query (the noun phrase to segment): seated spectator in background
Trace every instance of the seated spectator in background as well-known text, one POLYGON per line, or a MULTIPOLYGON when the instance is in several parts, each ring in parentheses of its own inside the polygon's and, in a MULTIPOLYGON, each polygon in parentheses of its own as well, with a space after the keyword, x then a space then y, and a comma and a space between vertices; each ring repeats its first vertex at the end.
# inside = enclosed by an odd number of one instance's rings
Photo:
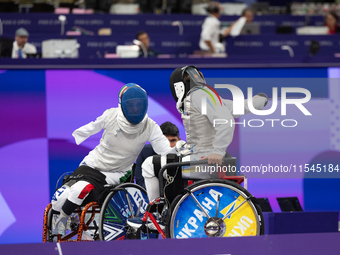
POLYGON ((336 34, 336 29, 338 25, 337 24, 339 20, 339 19, 338 15, 334 12, 328 12, 325 18, 325 24, 328 28, 329 30, 328 34, 336 34))
POLYGON ((205 19, 202 25, 202 27, 199 44, 200 49, 211 53, 220 53, 225 51, 225 47, 224 46, 220 41, 220 34, 222 34, 222 31, 220 29, 221 23, 219 19, 220 15, 221 15, 222 7, 219 2, 215 1, 210 1, 207 8, 208 15, 205 19))
POLYGON ((221 15, 222 7, 220 3, 216 1, 213 1, 208 4, 207 12, 210 14, 205 19, 202 25, 201 37, 199 44, 201 50, 206 51, 212 53, 218 53, 225 52, 225 48, 221 41, 223 41, 223 37, 225 37, 229 35, 233 36, 237 36, 241 33, 242 29, 246 23, 252 22, 254 18, 253 12, 249 9, 245 9, 242 13, 241 17, 231 25, 231 26, 224 30, 220 30, 221 24, 219 19, 221 15))
POLYGON ((220 42, 223 41, 223 37, 229 36, 238 36, 241 32, 241 31, 245 24, 253 21, 254 17, 253 12, 249 9, 245 9, 242 13, 241 17, 231 25, 231 26, 224 30, 220 30, 221 23, 219 20, 220 14, 221 16, 222 7, 220 3, 216 1, 211 1, 208 5, 207 11, 209 14, 205 19, 202 25, 202 29, 200 39, 199 46, 201 50, 206 51, 210 53, 220 53, 225 52, 225 46, 220 42))
POLYGON ((15 40, 13 43, 12 54, 12 58, 27 58, 27 54, 36 54, 37 52, 36 47, 28 42, 28 38, 29 34, 27 30, 24 28, 20 28, 16 30, 15 35, 15 40))
POLYGON ((139 56, 142 57, 144 56, 144 51, 145 50, 147 53, 147 57, 155 57, 160 53, 154 50, 149 47, 150 43, 150 39, 148 35, 145 31, 141 31, 137 33, 136 38, 136 39, 142 43, 142 44, 140 47, 140 49, 139 56), (143 51, 143 46, 144 48, 144 49, 143 51))
POLYGON ((240 35, 241 32, 246 23, 250 23, 252 22, 254 18, 254 14, 253 13, 250 9, 246 8, 242 13, 240 18, 236 21, 229 27, 226 29, 225 30, 223 34, 224 36, 225 37, 229 35, 234 37, 240 35))
POLYGON ((247 8, 245 9, 244 9, 241 15, 241 17, 245 17, 246 19, 246 23, 251 23, 254 19, 254 15, 252 11, 253 10, 251 10, 247 8))
MULTIPOLYGON (((142 186, 145 190, 145 186, 144 179, 142 175, 142 165, 146 158, 147 158, 156 154, 151 145, 152 144, 149 144, 145 145, 138 157, 136 163, 135 174, 135 178, 136 184, 142 186)), ((162 131, 164 136, 168 139, 172 148, 176 145, 177 141, 182 140, 179 136, 179 131, 177 127, 173 123, 169 122, 164 122, 160 127, 162 131)))

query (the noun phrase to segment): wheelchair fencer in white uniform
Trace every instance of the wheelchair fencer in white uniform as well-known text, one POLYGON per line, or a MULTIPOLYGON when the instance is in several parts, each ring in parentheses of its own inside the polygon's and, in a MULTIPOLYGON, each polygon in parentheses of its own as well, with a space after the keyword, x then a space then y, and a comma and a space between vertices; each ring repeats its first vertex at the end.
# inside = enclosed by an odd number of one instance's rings
MULTIPOLYGON (((207 85, 201 72, 195 66, 186 66, 173 71, 170 78, 170 86, 173 96, 177 103, 176 107, 180 114, 185 128, 187 144, 183 141, 179 141, 182 145, 182 149, 186 150, 188 155, 182 158, 182 162, 189 161, 194 161, 204 159, 208 159, 208 163, 217 163, 221 164, 221 159, 225 156, 228 147, 232 141, 235 127, 229 123, 235 123, 235 118, 240 117, 232 114, 233 110, 233 101, 221 98, 211 86, 207 85), (228 120, 228 124, 214 125, 216 119, 228 120), (207 108, 202 110, 202 105, 207 108)), ((144 162, 142 166, 143 171, 142 174, 145 179, 146 190, 150 201, 159 197, 159 186, 158 179, 154 172, 153 158, 149 157, 144 162)), ((191 167, 183 168, 183 178, 190 179, 204 179, 217 178, 217 172, 213 172, 205 171, 204 165, 200 167, 191 167)), ((268 98, 264 93, 260 93, 252 98, 253 105, 255 109, 260 110, 267 104, 268 98)), ((249 113, 248 103, 246 99, 244 105, 245 113, 249 113)), ((165 165, 167 161, 165 156, 161 158, 161 166, 165 165)))
MULTIPOLYGON (((204 171, 205 166, 198 162, 205 158, 204 162, 221 166, 223 161, 228 163, 224 158, 228 147, 232 141, 235 126, 229 124, 235 122, 234 118, 240 117, 232 114, 232 101, 221 98, 211 86, 207 85, 201 72, 195 66, 187 66, 174 70, 170 77, 170 86, 173 96, 177 103, 176 108, 180 112, 186 132, 186 144, 183 140, 178 146, 184 156, 181 163, 172 162, 174 154, 161 157, 155 156, 147 158, 142 166, 142 174, 144 178, 148 197, 151 204, 163 203, 165 209, 159 215, 161 208, 149 207, 149 212, 155 212, 155 217, 148 212, 142 217, 128 218, 127 223, 132 233, 137 233, 156 229, 163 236, 174 238, 184 238, 243 235, 256 235, 263 234, 264 228, 262 213, 254 197, 244 188, 222 175, 220 180, 220 172, 204 171), (178 175, 178 171, 182 171, 183 178, 195 180, 194 183, 183 189, 173 177, 178 175), (214 119, 228 120, 229 125, 214 125, 214 119), (242 233, 237 233, 238 221, 243 221, 242 233), (163 199, 164 190, 171 185, 175 185, 163 199), (167 183, 163 185, 162 174, 167 183), (166 170, 169 166, 173 171, 166 170), (149 222, 148 215, 152 215, 149 222), (202 105, 207 107, 202 109, 202 105), (229 219, 231 215, 233 219, 229 219)), ((261 93, 252 98, 254 108, 260 110, 266 105, 268 99, 265 94, 261 93)), ((244 103, 245 113, 249 112, 247 99, 244 103)), ((236 165, 236 158, 230 158, 232 163, 236 165)), ((235 178, 236 173, 225 173, 235 178)))
POLYGON ((94 121, 74 131, 73 135, 78 145, 80 144, 90 136, 97 133, 103 129, 104 131, 99 143, 83 160, 73 176, 74 178, 79 177, 76 183, 72 185, 64 185, 57 190, 52 199, 52 209, 59 214, 56 218, 54 225, 53 234, 65 235, 65 228, 70 215, 77 208, 82 205, 86 199, 93 190, 102 190, 105 184, 116 185, 120 184, 120 179, 128 174, 132 166, 146 142, 149 141, 157 154, 164 155, 171 153, 176 153, 175 148, 171 148, 167 139, 163 134, 159 126, 147 115, 148 101, 146 92, 139 85, 132 83, 128 83, 120 90, 119 97, 119 107, 106 110, 103 114, 94 121))

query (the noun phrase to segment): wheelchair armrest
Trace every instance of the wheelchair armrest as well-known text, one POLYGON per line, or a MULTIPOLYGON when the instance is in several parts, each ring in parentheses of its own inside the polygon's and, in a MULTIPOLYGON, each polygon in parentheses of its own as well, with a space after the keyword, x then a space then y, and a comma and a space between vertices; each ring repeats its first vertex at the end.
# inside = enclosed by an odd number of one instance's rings
MULTIPOLYGON (((160 170, 158 176, 160 191, 160 195, 161 197, 164 196, 163 174, 166 169, 174 167, 191 166, 201 165, 205 165, 208 164, 208 160, 199 160, 195 161, 177 162, 176 162, 165 164, 160 170)), ((225 157, 222 159, 222 165, 234 164, 236 161, 236 157, 232 157, 228 156, 231 154, 227 154, 229 155, 225 157)))
POLYGON ((236 157, 224 157, 222 160, 222 165, 227 165, 235 162, 236 161, 236 157))

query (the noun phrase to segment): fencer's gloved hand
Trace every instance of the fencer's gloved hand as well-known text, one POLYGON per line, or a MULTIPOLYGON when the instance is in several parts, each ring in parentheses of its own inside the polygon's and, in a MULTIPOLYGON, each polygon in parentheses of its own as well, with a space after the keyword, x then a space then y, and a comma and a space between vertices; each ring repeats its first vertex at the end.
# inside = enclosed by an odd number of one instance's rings
POLYGON ((179 140, 176 144, 175 149, 177 153, 177 155, 184 155, 182 156, 190 154, 190 149, 187 148, 187 144, 186 141, 182 140, 179 140))
POLYGON ((268 96, 264 93, 260 92, 262 93, 259 93, 256 95, 266 98, 266 102, 264 106, 266 106, 268 102, 268 96))

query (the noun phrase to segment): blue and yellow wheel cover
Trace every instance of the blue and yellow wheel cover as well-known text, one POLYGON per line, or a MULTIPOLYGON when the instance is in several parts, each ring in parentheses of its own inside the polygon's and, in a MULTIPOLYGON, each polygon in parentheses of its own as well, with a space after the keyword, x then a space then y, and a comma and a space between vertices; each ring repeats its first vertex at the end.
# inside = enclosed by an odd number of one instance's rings
MULTIPOLYGON (((170 224, 170 233, 172 238, 202 238, 207 236, 204 230, 204 226, 208 218, 198 205, 190 194, 186 194, 178 202, 174 209, 170 224)), ((192 193, 209 215, 211 217, 215 217, 216 215, 218 196, 220 197, 218 212, 218 217, 222 218, 241 204, 247 197, 242 191, 225 184, 205 184, 193 189, 192 193)), ((226 231, 223 237, 236 236, 246 236, 259 235, 260 230, 259 217, 253 204, 251 201, 247 201, 227 217, 224 221, 226 225, 226 231)))

